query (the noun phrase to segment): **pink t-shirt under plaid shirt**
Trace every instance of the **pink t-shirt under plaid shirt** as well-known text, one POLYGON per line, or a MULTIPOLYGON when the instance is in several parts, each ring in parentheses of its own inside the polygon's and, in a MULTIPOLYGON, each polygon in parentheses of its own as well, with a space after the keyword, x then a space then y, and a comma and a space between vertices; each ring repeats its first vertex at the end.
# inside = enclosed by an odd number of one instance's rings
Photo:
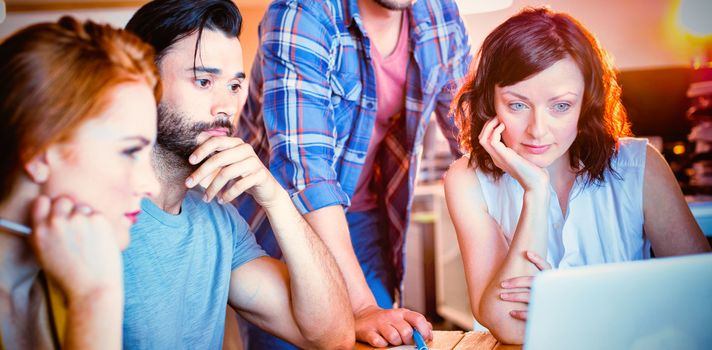
MULTIPOLYGON (((376 80, 372 67, 369 36, 365 32, 358 8, 358 0, 272 0, 260 24, 260 49, 252 67, 248 98, 240 118, 237 135, 254 147, 256 153, 290 195, 302 215, 332 205, 349 206, 359 180, 376 118, 377 103, 376 80)), ((403 274, 403 247, 424 132, 432 116, 436 119, 454 154, 459 155, 456 128, 450 110, 450 104, 459 85, 466 75, 471 59, 468 35, 454 0, 418 0, 407 10, 410 57, 406 70, 404 107, 398 118, 394 119, 380 144, 372 170, 374 177, 371 184, 377 188, 387 239, 387 254, 395 271, 393 284, 400 287, 403 274)), ((235 202, 241 214, 250 224, 259 244, 273 257, 282 258, 281 251, 264 212, 250 195, 242 195, 235 202)))
POLYGON ((404 11, 399 37, 394 51, 384 58, 378 51, 375 45, 371 45, 371 56, 376 79, 377 104, 376 119, 360 176, 351 202, 350 211, 365 211, 378 207, 378 196, 369 185, 373 177, 373 167, 377 152, 389 126, 392 118, 403 111, 405 104, 405 90, 407 67, 410 58, 408 34, 408 13, 404 11))

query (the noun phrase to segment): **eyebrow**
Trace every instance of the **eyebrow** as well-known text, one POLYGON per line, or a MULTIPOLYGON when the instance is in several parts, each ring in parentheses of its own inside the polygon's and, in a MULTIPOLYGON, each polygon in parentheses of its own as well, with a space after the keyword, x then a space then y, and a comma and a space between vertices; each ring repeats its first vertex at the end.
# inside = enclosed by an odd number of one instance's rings
POLYGON ((529 99, 526 97, 522 95, 515 93, 511 91, 504 91, 503 94, 508 94, 513 96, 519 99, 526 100, 528 101, 529 99))
POLYGON ((146 138, 142 136, 128 136, 121 139, 124 140, 132 141, 134 140, 138 141, 144 145, 149 145, 151 142, 146 138))
MULTIPOLYGON (((188 68, 187 71, 192 72, 199 73, 206 73, 214 75, 220 75, 222 74, 222 70, 218 68, 209 67, 201 66, 197 66, 193 68, 188 68)), ((234 78, 239 80, 243 80, 246 78, 246 74, 243 72, 238 72, 234 74, 234 78)))
MULTIPOLYGON (((570 94, 576 96, 576 97, 580 96, 576 93, 570 91, 563 94, 550 98, 549 101, 551 101, 559 99, 565 96, 570 94)), ((530 100, 526 97, 522 95, 515 93, 511 91, 506 91, 502 93, 505 94, 509 94, 514 96, 520 99, 529 101, 530 100)))

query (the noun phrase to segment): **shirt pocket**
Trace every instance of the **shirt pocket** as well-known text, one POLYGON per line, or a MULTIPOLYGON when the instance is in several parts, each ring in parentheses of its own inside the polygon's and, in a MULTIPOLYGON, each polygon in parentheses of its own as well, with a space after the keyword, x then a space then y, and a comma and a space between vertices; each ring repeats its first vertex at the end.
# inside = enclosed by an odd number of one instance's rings
POLYGON ((337 137, 346 137, 352 130, 352 125, 360 110, 359 105, 362 98, 363 87, 360 79, 360 75, 350 72, 342 72, 336 71, 331 74, 329 81, 331 88, 330 102, 334 117, 337 137))
POLYGON ((329 82, 332 90, 331 103, 335 106, 339 104, 343 101, 357 102, 360 98, 362 90, 362 86, 359 74, 348 72, 337 72, 332 73, 329 82))

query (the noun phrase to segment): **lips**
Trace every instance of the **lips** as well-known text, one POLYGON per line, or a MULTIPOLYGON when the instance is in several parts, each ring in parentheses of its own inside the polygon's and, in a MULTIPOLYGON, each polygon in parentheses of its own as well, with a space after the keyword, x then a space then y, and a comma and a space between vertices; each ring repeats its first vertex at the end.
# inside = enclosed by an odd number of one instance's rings
POLYGON ((137 211, 129 213, 126 213, 125 216, 130 220, 131 224, 135 224, 137 221, 137 216, 139 215, 140 211, 141 210, 137 210, 137 211))
POLYGON ((208 134, 212 136, 227 136, 229 133, 229 129, 227 128, 213 128, 205 131, 208 134))
POLYGON ((542 154, 549 150, 549 149, 551 145, 539 145, 521 144, 524 146, 524 150, 528 152, 529 153, 539 155, 537 154, 542 154))

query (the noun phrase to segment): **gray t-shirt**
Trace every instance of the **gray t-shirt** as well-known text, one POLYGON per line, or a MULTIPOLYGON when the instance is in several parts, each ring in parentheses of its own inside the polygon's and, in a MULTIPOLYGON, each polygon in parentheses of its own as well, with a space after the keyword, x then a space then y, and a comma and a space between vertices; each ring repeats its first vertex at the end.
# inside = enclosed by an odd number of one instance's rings
POLYGON ((266 255, 257 243, 247 224, 232 205, 221 205, 215 202, 205 203, 201 200, 203 193, 194 190, 189 192, 183 202, 180 215, 172 215, 165 212, 148 199, 142 201, 137 223, 132 227, 130 245, 123 255, 125 292, 125 309, 123 327, 123 345, 125 349, 218 349, 222 347, 225 316, 231 271, 256 258, 266 255))

